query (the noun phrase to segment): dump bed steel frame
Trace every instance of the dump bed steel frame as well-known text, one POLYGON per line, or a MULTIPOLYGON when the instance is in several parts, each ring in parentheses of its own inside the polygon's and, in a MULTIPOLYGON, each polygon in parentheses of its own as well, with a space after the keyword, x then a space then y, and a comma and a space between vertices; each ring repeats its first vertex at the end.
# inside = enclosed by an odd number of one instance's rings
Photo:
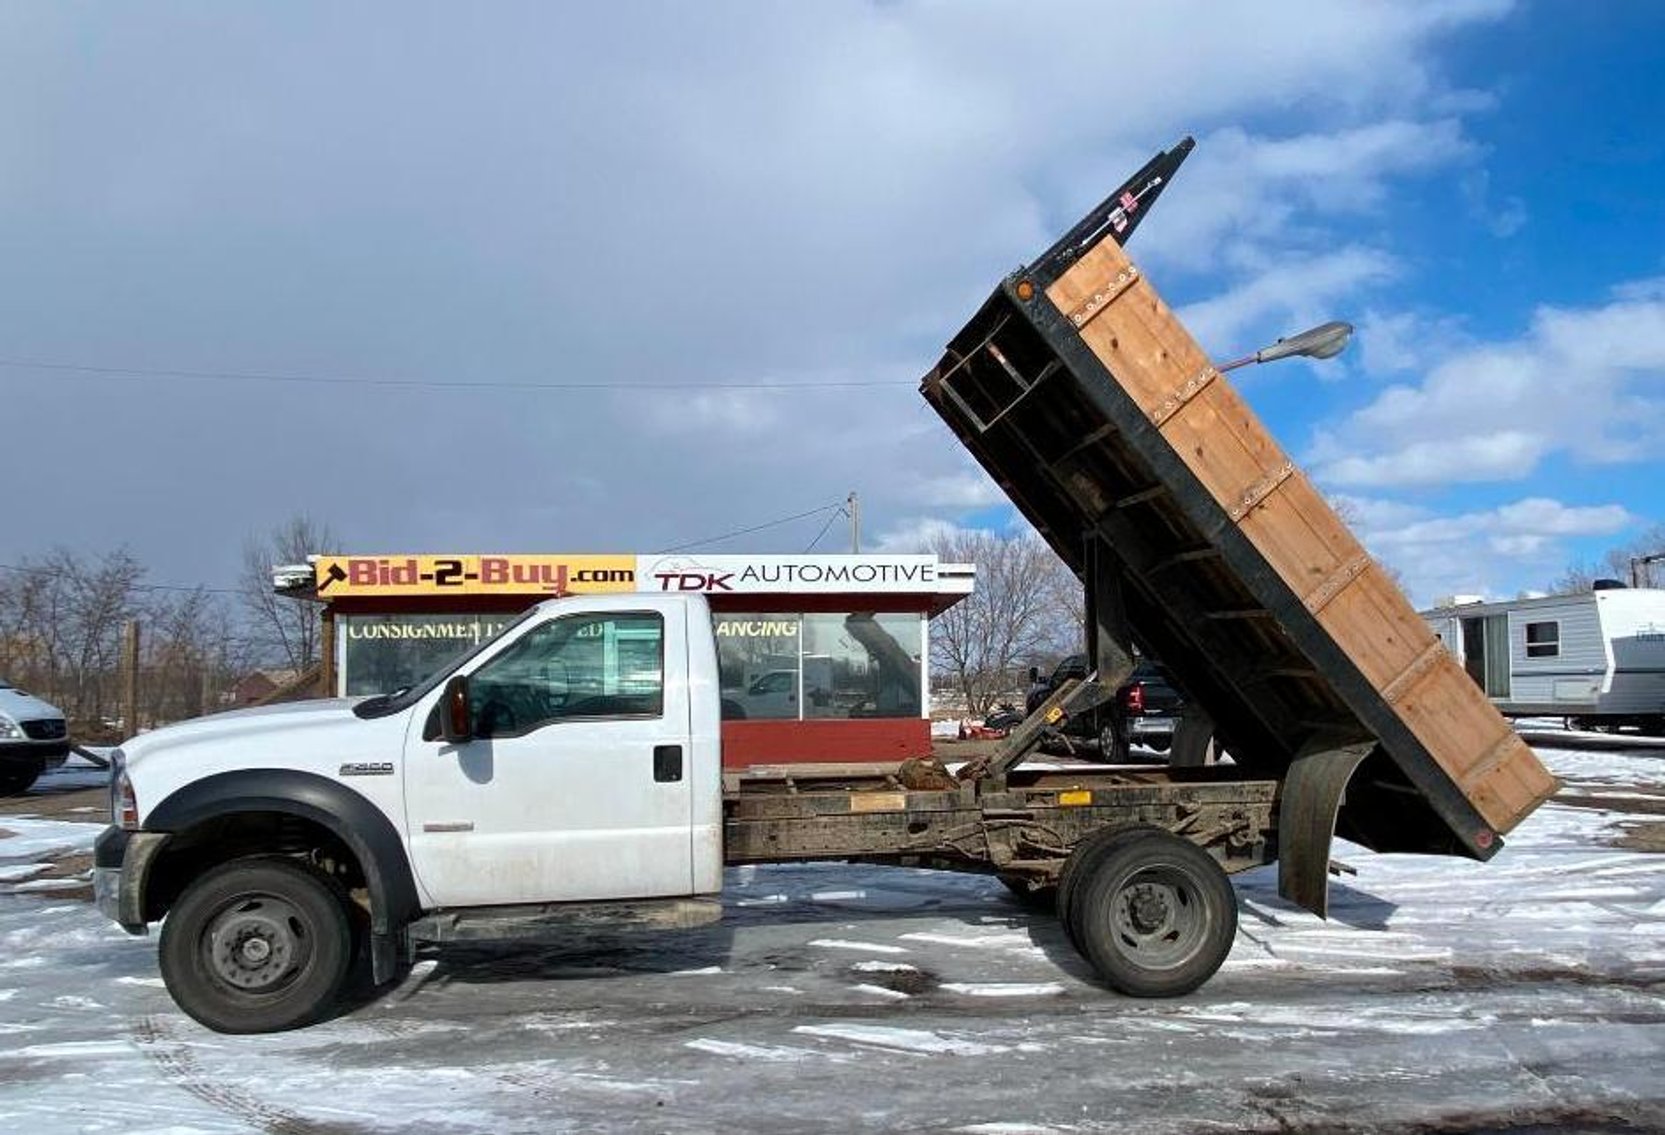
MULTIPOLYGON (((1036 261, 1008 275, 922 382, 922 394, 1063 560, 1086 581, 1101 571, 1112 578, 1131 640, 1163 662, 1211 719, 1219 741, 1251 775, 1302 781, 1341 806, 1336 830, 1372 848, 1491 856, 1505 833, 1554 791, 1557 784, 1489 703, 1185 330, 1119 244, 1130 231, 1125 185, 1036 261)), ((1191 146, 1189 138, 1135 175, 1164 187, 1191 146)))

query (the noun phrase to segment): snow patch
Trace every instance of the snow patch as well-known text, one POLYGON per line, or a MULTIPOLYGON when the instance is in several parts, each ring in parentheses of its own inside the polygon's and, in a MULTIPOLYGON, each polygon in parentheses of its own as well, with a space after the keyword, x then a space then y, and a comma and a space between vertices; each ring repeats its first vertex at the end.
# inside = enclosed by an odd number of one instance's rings
POLYGON ((14 863, 0 865, 0 882, 9 882, 23 880, 50 869, 50 863, 14 863))
POLYGON ((0 832, 11 832, 10 838, 0 837, 0 856, 8 860, 49 858, 69 854, 90 852, 94 842, 106 825, 101 824, 52 820, 23 816, 9 816, 0 822, 0 832))
POLYGON ((860 972, 883 973, 897 973, 920 972, 917 967, 907 963, 879 961, 875 960, 864 960, 852 964, 851 969, 860 972))
POLYGON ((707 1053, 751 1061, 778 1063, 802 1061, 817 1055, 810 1050, 786 1046, 748 1044, 721 1040, 713 1038, 699 1038, 685 1042, 684 1047, 707 1053))
POLYGON ((796 1025, 792 1031, 798 1034, 843 1041, 862 1046, 894 1051, 929 1055, 938 1054, 971 1056, 996 1054, 1009 1051, 1009 1047, 947 1036, 927 1030, 856 1024, 796 1025))
MULTIPOLYGON (((890 954, 903 954, 909 952, 907 948, 891 945, 840 939, 816 939, 806 943, 810 946, 826 948, 862 951, 890 954)), ((905 939, 910 935, 903 935, 905 939)))
POLYGON ((852 991, 861 994, 878 997, 890 1000, 907 1000, 909 995, 901 991, 866 983, 862 983, 851 987, 852 991))
POLYGON ((109 1041, 81 1041, 50 1043, 23 1047, 12 1051, 12 1056, 36 1058, 79 1057, 109 1055, 127 1055, 134 1051, 132 1044, 125 1040, 109 1041))
POLYGON ((941 984, 942 989, 962 995, 978 997, 1037 997, 1062 995, 1066 987, 1056 982, 1012 983, 966 983, 952 982, 941 984))

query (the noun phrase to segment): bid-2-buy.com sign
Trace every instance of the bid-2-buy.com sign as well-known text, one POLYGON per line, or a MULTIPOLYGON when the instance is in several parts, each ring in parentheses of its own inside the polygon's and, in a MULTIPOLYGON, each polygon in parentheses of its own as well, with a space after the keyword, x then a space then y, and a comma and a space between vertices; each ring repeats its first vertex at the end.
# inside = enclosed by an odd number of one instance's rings
POLYGON ((636 590, 635 557, 612 555, 519 555, 491 555, 320 556, 315 563, 315 587, 320 597, 330 599, 342 596, 415 596, 439 594, 566 594, 588 592, 626 592, 636 590))

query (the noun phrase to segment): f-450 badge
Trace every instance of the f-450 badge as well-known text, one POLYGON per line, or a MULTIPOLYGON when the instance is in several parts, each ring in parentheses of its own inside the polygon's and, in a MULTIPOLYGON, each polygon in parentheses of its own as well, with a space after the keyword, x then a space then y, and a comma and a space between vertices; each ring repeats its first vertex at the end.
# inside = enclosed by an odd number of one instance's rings
POLYGON ((343 777, 358 776, 370 776, 393 775, 395 765, 391 762, 351 762, 340 765, 339 775, 343 777))

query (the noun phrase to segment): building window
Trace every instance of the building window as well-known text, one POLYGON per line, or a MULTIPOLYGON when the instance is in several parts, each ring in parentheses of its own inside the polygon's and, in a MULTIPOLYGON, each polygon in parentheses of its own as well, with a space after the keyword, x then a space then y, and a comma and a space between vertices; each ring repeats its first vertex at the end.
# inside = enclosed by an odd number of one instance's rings
POLYGON ((873 718, 917 718, 923 716, 921 663, 923 618, 915 613, 816 613, 803 616, 803 651, 802 656, 803 716, 808 719, 873 718))
POLYGON ((1555 621, 1526 623, 1525 630, 1526 654, 1528 658, 1559 657, 1559 623, 1555 621))
POLYGON ((712 616, 719 660, 722 718, 733 720, 761 719, 772 720, 799 718, 801 617, 796 614, 751 614, 723 612, 712 616))
POLYGON ((351 697, 387 693, 416 685, 460 655, 493 636, 518 616, 507 614, 404 614, 340 616, 337 621, 344 695, 351 697))

